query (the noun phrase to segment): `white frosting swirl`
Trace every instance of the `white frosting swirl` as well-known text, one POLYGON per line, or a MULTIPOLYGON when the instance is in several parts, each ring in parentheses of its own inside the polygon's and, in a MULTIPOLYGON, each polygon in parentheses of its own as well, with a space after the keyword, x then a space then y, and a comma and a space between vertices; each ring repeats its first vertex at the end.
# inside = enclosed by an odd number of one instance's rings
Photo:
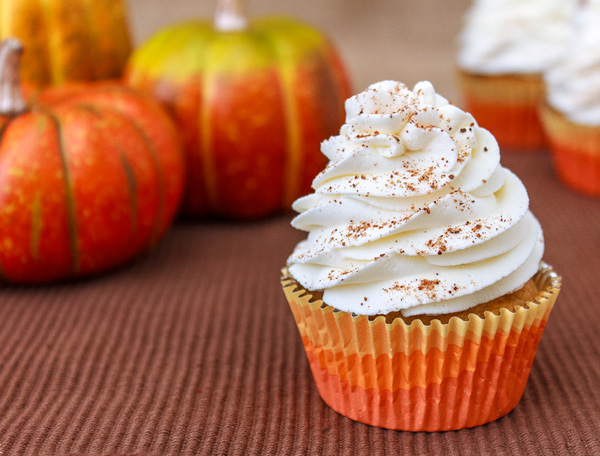
POLYGON ((578 0, 476 0, 473 6, 467 13, 464 28, 460 38, 460 49, 458 57, 458 63, 460 67, 471 72, 487 74, 528 73, 540 73, 546 70, 560 58, 564 52, 574 10, 578 0))
POLYGON ((380 314, 401 310, 404 315, 445 313, 464 310, 517 289, 536 273, 543 250, 541 226, 528 210, 528 198, 525 188, 517 177, 499 164, 499 148, 492 134, 478 126, 473 118, 436 93, 430 82, 419 82, 411 92, 404 84, 385 80, 346 100, 346 120, 339 135, 322 142, 322 151, 331 162, 313 181, 314 193, 297 200, 292 207, 300 213, 292 222, 293 227, 309 232, 308 238, 300 243, 288 260, 289 272, 308 290, 323 290, 326 303, 338 309, 365 315, 380 314))
POLYGON ((571 120, 577 123, 596 126, 600 125, 600 0, 593 0, 581 8, 576 18, 576 22, 569 45, 569 51, 561 61, 546 74, 548 101, 550 105, 563 113, 571 120))

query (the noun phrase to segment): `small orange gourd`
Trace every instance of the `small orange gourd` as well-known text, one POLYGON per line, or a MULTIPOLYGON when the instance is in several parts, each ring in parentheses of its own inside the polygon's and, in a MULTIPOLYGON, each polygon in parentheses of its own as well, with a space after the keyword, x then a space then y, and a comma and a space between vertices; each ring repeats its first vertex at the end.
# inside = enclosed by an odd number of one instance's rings
POLYGON ((40 101, 28 107, 21 97, 18 79, 18 64, 21 48, 16 40, 7 40, 0 45, 0 278, 14 283, 38 283, 93 274, 122 264, 154 246, 164 234, 177 212, 184 185, 184 164, 179 139, 171 120, 156 103, 123 86, 95 83, 57 89, 41 94, 40 101))

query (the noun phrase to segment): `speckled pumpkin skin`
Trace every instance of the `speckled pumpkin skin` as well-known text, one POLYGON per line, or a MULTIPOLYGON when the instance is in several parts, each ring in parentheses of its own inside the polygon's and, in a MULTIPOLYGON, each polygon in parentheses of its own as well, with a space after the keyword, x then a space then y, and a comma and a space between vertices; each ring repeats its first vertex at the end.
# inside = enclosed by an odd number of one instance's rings
POLYGON ((167 28, 152 38, 134 53, 126 70, 126 80, 133 86, 153 96, 167 107, 174 116, 183 136, 187 162, 187 186, 183 208, 185 213, 192 216, 214 215, 231 218, 248 219, 262 217, 288 209, 295 199, 310 192, 311 181, 326 164, 326 159, 320 152, 321 141, 337 133, 344 119, 344 100, 351 95, 345 71, 335 50, 323 35, 312 28, 289 19, 271 18, 251 23, 247 30, 226 32, 217 31, 208 23, 188 23, 167 28))
POLYGON ((18 116, 0 116, 0 274, 4 280, 17 283, 37 283, 88 275, 109 269, 126 262, 155 245, 165 232, 174 218, 182 196, 184 181, 183 157, 178 136, 170 119, 155 103, 136 94, 129 88, 101 84, 46 92, 31 110, 18 116))
POLYGON ((26 87, 37 89, 44 87, 61 85, 76 81, 92 81, 106 79, 119 78, 131 51, 131 46, 123 0, 0 0, 0 39, 13 38, 19 39, 26 49, 22 58, 21 80, 26 87))

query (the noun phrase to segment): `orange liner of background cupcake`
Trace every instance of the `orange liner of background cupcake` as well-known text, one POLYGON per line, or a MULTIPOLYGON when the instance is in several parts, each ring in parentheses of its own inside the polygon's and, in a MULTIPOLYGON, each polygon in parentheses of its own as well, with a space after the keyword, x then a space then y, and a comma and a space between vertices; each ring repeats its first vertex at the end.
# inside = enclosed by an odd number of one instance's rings
POLYGON ((463 107, 477 119, 478 125, 489 130, 495 137, 502 149, 517 150, 525 152, 539 150, 545 146, 546 141, 539 114, 539 107, 545 96, 545 87, 541 74, 507 75, 491 75, 477 74, 459 70, 458 79, 464 99, 463 107))
POLYGON ((561 181, 574 190, 591 196, 600 197, 600 128, 596 126, 583 125, 571 121, 563 114, 546 103, 540 110, 550 145, 555 170, 561 181))
POLYGON ((376 318, 339 311, 315 299, 284 270, 281 282, 299 330, 319 393, 325 402, 336 411, 354 420, 383 428, 411 431, 438 431, 468 428, 492 421, 510 412, 522 396, 542 333, 559 291, 561 279, 544 263, 533 280, 540 291, 534 302, 516 308, 515 313, 502 308, 498 315, 486 311, 484 319, 472 313, 467 322, 453 316, 446 325, 434 319, 429 326, 416 319, 409 326, 399 317, 388 323, 382 315, 376 318))

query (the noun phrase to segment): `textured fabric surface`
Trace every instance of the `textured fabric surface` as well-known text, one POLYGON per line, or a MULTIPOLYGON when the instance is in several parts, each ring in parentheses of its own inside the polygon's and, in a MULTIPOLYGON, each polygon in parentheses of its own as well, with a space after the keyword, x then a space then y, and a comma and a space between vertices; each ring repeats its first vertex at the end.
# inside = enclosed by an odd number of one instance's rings
POLYGON ((549 158, 546 154, 515 155, 503 154, 503 162, 520 176, 530 192, 531 206, 544 228, 547 246, 545 258, 564 278, 563 288, 541 342, 523 398, 514 411, 498 421, 472 429, 443 433, 410 433, 380 429, 354 422, 327 408, 318 395, 294 321, 279 284, 279 271, 296 242, 305 235, 289 227, 290 215, 250 224, 213 222, 177 224, 158 249, 125 268, 95 279, 42 287, 2 287, 0 291, 0 440, 1 455, 134 454, 160 455, 225 454, 433 454, 456 455, 501 454, 600 454, 600 357, 598 275, 600 268, 600 200, 581 196, 562 187, 554 177, 549 158))

